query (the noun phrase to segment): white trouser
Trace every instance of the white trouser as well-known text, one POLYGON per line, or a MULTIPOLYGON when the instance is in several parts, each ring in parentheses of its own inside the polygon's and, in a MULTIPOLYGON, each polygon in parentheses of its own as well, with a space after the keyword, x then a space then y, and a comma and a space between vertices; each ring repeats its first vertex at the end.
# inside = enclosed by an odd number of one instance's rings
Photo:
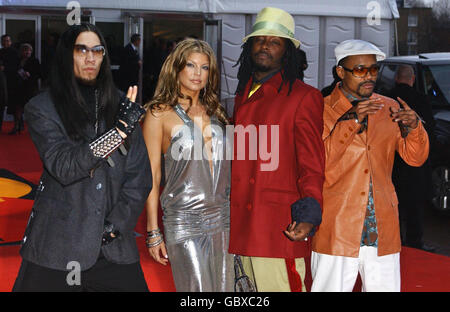
POLYGON ((359 271, 362 282, 362 292, 400 292, 400 258, 398 253, 388 255, 379 257, 377 254, 377 248, 373 247, 361 246, 358 258, 339 256, 335 256, 313 252, 312 251, 311 266, 313 282, 311 292, 352 292, 359 271))

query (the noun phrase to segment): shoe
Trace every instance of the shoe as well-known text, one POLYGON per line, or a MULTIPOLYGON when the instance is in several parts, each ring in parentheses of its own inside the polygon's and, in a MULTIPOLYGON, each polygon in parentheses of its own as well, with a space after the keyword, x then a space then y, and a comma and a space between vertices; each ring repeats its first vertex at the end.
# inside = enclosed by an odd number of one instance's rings
POLYGON ((18 128, 19 133, 24 130, 24 121, 22 116, 19 120, 19 130, 18 128))
POLYGON ((407 244, 404 246, 408 247, 422 250, 428 252, 435 252, 437 247, 423 243, 419 243, 421 244, 407 244))
POLYGON ((422 251, 430 252, 432 253, 436 251, 436 247, 434 246, 423 243, 422 243, 420 247, 419 245, 419 249, 424 250, 422 251))

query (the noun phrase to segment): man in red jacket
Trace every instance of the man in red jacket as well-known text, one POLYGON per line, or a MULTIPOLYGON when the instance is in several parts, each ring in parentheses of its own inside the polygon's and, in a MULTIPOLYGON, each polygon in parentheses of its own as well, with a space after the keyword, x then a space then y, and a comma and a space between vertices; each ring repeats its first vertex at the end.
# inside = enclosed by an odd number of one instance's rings
POLYGON ((296 48, 301 44, 294 36, 295 23, 291 15, 277 8, 264 8, 257 16, 252 33, 244 39, 243 50, 239 60, 238 84, 234 111, 235 133, 234 159, 232 169, 231 198, 230 253, 241 255, 247 273, 253 280, 258 291, 305 291, 304 282, 306 270, 305 262, 310 256, 310 242, 306 237, 312 235, 321 221, 322 190, 324 178, 324 148, 322 139, 323 121, 323 99, 319 90, 305 84, 296 78, 298 67, 296 48))

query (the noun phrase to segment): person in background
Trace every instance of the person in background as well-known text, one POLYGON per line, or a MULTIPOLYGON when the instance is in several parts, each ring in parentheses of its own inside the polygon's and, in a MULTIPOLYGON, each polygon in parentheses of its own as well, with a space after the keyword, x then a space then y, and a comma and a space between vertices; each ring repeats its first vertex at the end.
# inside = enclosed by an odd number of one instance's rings
MULTIPOLYGON (((6 80, 7 96, 6 101, 6 106, 10 107, 14 107, 20 93, 19 86, 19 77, 17 72, 19 68, 19 55, 16 49, 12 47, 12 41, 10 35, 6 34, 1 36, 1 43, 2 47, 0 50, 0 63, 2 64, 1 68, 4 74, 6 80)), ((3 110, 0 115, 0 126, 2 125, 3 119, 3 110)))
POLYGON ((48 86, 48 81, 51 64, 54 58, 55 53, 57 44, 59 40, 59 33, 53 32, 46 35, 45 40, 42 41, 41 60, 41 77, 42 75, 41 85, 42 90, 48 86))
MULTIPOLYGON (((429 157, 422 166, 418 167, 410 166, 396 153, 392 178, 398 196, 399 204, 400 227, 402 236, 402 241, 403 245, 428 251, 434 251, 433 247, 428 245, 423 242, 424 220, 424 210, 430 205, 433 194, 432 184, 432 171, 430 161, 431 153, 433 149, 431 148, 429 157)), ((433 146, 434 140, 434 126, 435 122, 432 113, 431 107, 424 97, 413 88, 415 81, 414 69, 408 65, 400 65, 397 70, 395 77, 395 87, 389 92, 388 96, 396 100, 399 98, 403 99, 418 115, 424 122, 424 126, 430 140, 430 146, 433 146)))
POLYGON ((142 61, 139 55, 139 47, 141 43, 141 36, 138 34, 133 34, 131 37, 130 42, 123 48, 120 59, 120 66, 118 72, 119 85, 119 89, 125 93, 130 86, 139 84, 139 72, 142 66, 142 61))
POLYGON ((390 98, 379 95, 373 92, 379 69, 377 62, 385 58, 385 54, 375 45, 363 40, 346 40, 337 45, 335 49, 337 72, 342 81, 338 83, 332 93, 324 99, 324 130, 323 135, 326 157, 325 181, 323 189, 323 205, 322 222, 316 234, 313 238, 311 263, 313 280, 312 291, 317 292, 325 291, 346 292, 352 291, 359 271, 362 282, 362 290, 367 292, 378 291, 400 292, 400 254, 401 246, 396 194, 391 178, 394 159, 396 151, 411 166, 421 166, 428 157, 429 145, 427 133, 417 115, 403 100, 398 99, 403 106, 401 110, 398 102, 390 98))
POLYGON ((19 77, 19 83, 18 87, 21 93, 17 93, 17 97, 12 106, 8 106, 8 113, 13 114, 14 118, 14 127, 9 134, 13 134, 20 133, 24 128, 23 113, 25 105, 28 101, 38 93, 39 89, 39 80, 41 77, 40 63, 36 58, 32 56, 33 52, 33 47, 29 44, 25 43, 20 46, 19 52, 20 58, 19 68, 17 73, 19 77))

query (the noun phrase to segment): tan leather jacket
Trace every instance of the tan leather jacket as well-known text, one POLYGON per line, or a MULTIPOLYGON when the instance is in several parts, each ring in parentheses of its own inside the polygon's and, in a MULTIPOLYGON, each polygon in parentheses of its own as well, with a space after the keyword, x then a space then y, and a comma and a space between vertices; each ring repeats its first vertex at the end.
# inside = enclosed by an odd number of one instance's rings
POLYGON ((351 108, 351 104, 341 91, 338 84, 330 96, 324 98, 324 128, 323 137, 326 155, 325 178, 323 193, 323 213, 322 222, 313 240, 313 251, 320 253, 340 256, 357 257, 359 252, 361 237, 368 199, 369 183, 372 177, 375 214, 377 220, 378 238, 378 256, 399 252, 401 248, 398 214, 398 201, 391 177, 395 151, 411 166, 421 166, 428 157, 429 143, 427 134, 422 124, 408 134, 407 139, 402 138, 398 124, 391 120, 389 107, 400 107, 395 100, 374 93, 372 97, 381 97, 384 101, 384 107, 374 115, 368 117, 368 129, 361 134, 357 134, 360 127, 354 119, 337 122, 339 118, 351 108))

